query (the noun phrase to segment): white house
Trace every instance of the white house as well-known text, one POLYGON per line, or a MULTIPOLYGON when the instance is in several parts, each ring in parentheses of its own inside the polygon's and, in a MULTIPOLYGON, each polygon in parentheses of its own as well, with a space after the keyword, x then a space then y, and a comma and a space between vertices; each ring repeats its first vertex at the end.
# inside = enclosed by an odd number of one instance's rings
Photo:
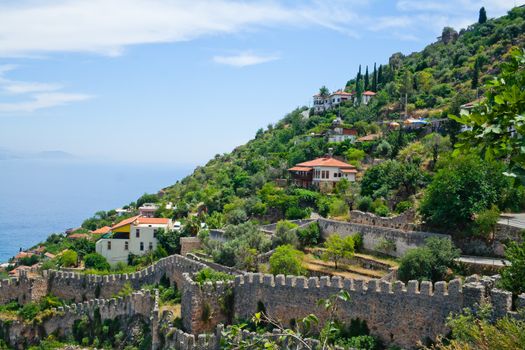
POLYGON ((353 183, 356 179, 357 170, 353 165, 343 162, 332 157, 322 157, 316 159, 298 164, 292 168, 288 169, 292 176, 292 180, 297 186, 306 187, 313 187, 318 188, 322 191, 332 191, 337 183, 343 178, 353 183))
POLYGON ((376 94, 375 92, 371 91, 364 91, 362 95, 362 99, 361 103, 367 105, 370 101, 376 94))
POLYGON ((139 215, 141 215, 143 217, 147 217, 152 218, 155 216, 155 212, 157 211, 159 207, 155 204, 151 203, 145 203, 140 207, 139 208, 139 215))
POLYGON ((111 231, 96 242, 96 252, 104 256, 112 266, 120 262, 127 263, 129 254, 139 255, 143 255, 156 249, 158 243, 156 235, 159 229, 172 230, 173 227, 171 219, 165 218, 155 218, 143 217, 139 215, 125 220, 111 227, 111 231))
POLYGON ((353 94, 346 92, 342 90, 338 90, 327 96, 322 96, 319 94, 313 95, 313 105, 314 111, 319 112, 325 111, 342 103, 346 101, 352 100, 353 94))
POLYGON ((336 118, 332 123, 332 128, 327 132, 329 142, 343 142, 348 140, 352 143, 354 143, 357 137, 357 130, 349 128, 344 127, 343 122, 340 118, 336 118))

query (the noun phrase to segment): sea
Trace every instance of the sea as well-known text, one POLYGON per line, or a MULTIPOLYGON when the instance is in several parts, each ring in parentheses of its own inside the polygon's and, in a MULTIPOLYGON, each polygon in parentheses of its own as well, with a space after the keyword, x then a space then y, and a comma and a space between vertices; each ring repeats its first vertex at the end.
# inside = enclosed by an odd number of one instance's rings
POLYGON ((69 228, 79 227, 84 219, 91 217, 96 211, 114 209, 130 203, 145 193, 156 193, 159 189, 173 184, 191 172, 193 165, 142 163, 126 163, 62 159, 9 159, 0 161, 0 262, 4 262, 18 253, 20 249, 26 249, 44 240, 52 233, 60 233, 69 228))

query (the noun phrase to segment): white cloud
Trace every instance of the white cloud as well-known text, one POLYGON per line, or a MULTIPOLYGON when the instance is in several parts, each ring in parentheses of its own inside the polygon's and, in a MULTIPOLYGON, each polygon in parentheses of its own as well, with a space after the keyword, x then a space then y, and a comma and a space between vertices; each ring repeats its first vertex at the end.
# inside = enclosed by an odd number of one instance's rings
POLYGON ((0 113, 15 112, 32 112, 41 109, 64 105, 73 102, 83 101, 91 98, 91 96, 83 94, 67 93, 62 93, 59 92, 55 93, 40 93, 31 95, 29 99, 21 102, 0 103, 0 113))
POLYGON ((0 55, 7 56, 52 52, 93 52, 112 56, 121 54, 123 49, 129 45, 185 41, 206 35, 213 35, 237 32, 258 26, 291 25, 317 25, 342 31, 356 15, 353 9, 359 1, 311 1, 292 6, 269 0, 247 2, 243 1, 212 0, 208 1, 189 0, 66 0, 55 2, 20 0, 0 4, 0 55))
POLYGON ((216 63, 237 67, 242 67, 260 64, 269 62, 274 61, 279 59, 279 55, 260 55, 254 54, 250 52, 243 52, 235 55, 223 56, 215 56, 211 59, 216 63))
POLYGON ((13 112, 33 112, 40 109, 64 105, 72 102, 76 102, 86 100, 93 97, 85 94, 61 92, 57 90, 63 89, 63 85, 51 83, 31 82, 19 81, 5 78, 5 73, 9 72, 17 68, 15 65, 0 65, 0 96, 4 96, 20 95, 21 98, 13 102, 0 102, 0 113, 13 112))

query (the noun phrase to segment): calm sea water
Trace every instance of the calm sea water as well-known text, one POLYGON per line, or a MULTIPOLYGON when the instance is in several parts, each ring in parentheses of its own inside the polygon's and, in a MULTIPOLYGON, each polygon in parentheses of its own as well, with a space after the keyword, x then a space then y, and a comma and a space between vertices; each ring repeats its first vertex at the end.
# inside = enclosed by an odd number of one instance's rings
POLYGON ((5 261, 17 253, 20 248, 27 248, 43 240, 51 233, 62 232, 67 228, 80 226, 83 220, 93 215, 96 211, 116 208, 135 200, 145 192, 154 193, 163 187, 173 184, 191 171, 191 166, 182 167, 178 165, 110 163, 70 160, 0 160, 0 262, 5 261))

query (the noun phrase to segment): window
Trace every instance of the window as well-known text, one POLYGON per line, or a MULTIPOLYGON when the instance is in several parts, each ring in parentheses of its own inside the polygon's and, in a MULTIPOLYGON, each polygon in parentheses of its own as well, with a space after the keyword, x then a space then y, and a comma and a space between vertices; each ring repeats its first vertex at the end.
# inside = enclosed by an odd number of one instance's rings
POLYGON ((111 250, 111 241, 107 241, 107 250, 111 250))
POLYGON ((157 229, 153 229, 153 237, 156 238, 157 236, 157 229))
POLYGON ((149 242, 149 250, 153 250, 153 243, 151 242, 149 242))
POLYGON ((124 250, 127 250, 125 251, 129 250, 129 243, 127 240, 124 245, 124 250))
POLYGON ((138 229, 136 229, 136 237, 139 238, 140 236, 140 230, 138 229))
POLYGON ((144 251, 144 243, 142 242, 140 242, 140 250, 143 251, 144 251))

